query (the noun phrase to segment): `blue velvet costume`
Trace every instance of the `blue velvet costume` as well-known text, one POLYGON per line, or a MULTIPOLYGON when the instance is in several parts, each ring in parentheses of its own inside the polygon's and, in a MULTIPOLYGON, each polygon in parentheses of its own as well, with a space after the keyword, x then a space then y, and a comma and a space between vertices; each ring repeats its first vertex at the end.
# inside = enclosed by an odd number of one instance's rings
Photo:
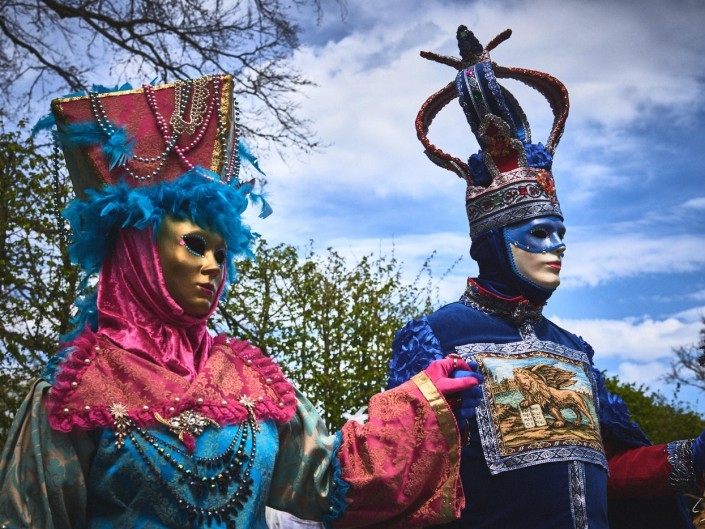
MULTIPOLYGON (((482 435, 479 424, 490 415, 488 400, 488 373, 483 373, 485 377, 485 402, 478 408, 477 419, 469 421, 468 441, 462 452, 461 474, 467 502, 461 519, 442 527, 472 529, 522 526, 536 528, 566 528, 691 527, 686 513, 676 502, 675 497, 662 497, 608 501, 607 492, 608 473, 597 449, 588 449, 588 453, 567 453, 565 447, 529 451, 528 462, 510 465, 498 472, 491 471, 485 452, 494 440, 491 427, 482 435)), ((538 313, 513 321, 508 317, 488 313, 488 309, 464 296, 463 301, 450 304, 429 315, 409 323, 396 334, 388 386, 395 387, 436 359, 463 350, 468 344, 487 344, 466 348, 477 351, 502 349, 506 352, 528 344, 528 349, 551 349, 545 345, 554 344, 584 354, 585 371, 594 390, 593 396, 603 437, 620 446, 638 447, 650 444, 641 430, 630 421, 623 403, 606 391, 602 375, 592 366, 593 350, 585 341, 555 325, 538 313)), ((508 422, 510 413, 519 413, 505 408, 501 419, 508 422)), ((576 412, 564 411, 564 417, 576 419, 576 412)), ((587 420, 583 417, 579 428, 586 429, 587 420)), ((672 465, 689 464, 671 459, 672 465)), ((550 420, 544 432, 550 437, 550 420)))
POLYGON ((454 354, 475 362, 484 379, 482 400, 467 425, 467 441, 462 451, 461 476, 467 502, 460 519, 443 527, 469 529, 517 527, 575 529, 683 528, 692 526, 676 494, 696 491, 691 439, 654 447, 630 418, 623 401, 606 391, 602 374, 593 367, 593 350, 586 342, 543 317, 542 308, 558 284, 563 255, 565 229, 551 169, 553 158, 568 116, 569 104, 568 91, 559 80, 543 72, 498 65, 490 59, 490 51, 512 34, 507 29, 484 46, 466 26, 457 27, 459 58, 423 52, 421 56, 456 69, 455 81, 430 96, 422 106, 416 120, 416 131, 430 161, 467 181, 465 204, 470 226, 471 256, 479 265, 479 277, 470 280, 462 299, 408 324, 395 337, 388 387, 394 388, 434 360, 454 354), (428 137, 430 125, 440 110, 456 97, 481 150, 466 162, 436 147, 428 137), (498 80, 506 78, 518 80, 539 91, 549 103, 555 119, 546 144, 533 143, 528 121, 518 101, 498 80))

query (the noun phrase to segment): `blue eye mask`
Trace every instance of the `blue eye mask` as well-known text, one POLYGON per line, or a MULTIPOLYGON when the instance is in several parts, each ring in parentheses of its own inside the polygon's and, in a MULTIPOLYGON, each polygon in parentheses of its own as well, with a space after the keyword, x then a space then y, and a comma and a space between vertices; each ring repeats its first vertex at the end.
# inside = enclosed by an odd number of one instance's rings
POLYGON ((503 229, 503 233, 506 244, 515 246, 525 251, 533 253, 547 253, 558 249, 565 248, 563 240, 566 230, 564 225, 560 218, 555 216, 548 216, 529 220, 503 229))

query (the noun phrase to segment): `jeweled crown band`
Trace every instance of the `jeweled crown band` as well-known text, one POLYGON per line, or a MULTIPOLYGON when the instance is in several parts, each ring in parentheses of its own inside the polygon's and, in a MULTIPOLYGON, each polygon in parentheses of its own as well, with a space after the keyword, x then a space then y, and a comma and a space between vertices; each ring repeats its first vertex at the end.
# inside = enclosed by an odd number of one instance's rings
POLYGON ((491 229, 503 227, 529 219, 549 215, 563 217, 556 195, 552 174, 547 170, 528 167, 523 167, 500 174, 488 187, 467 186, 466 208, 471 230, 471 237, 475 238, 480 234, 491 229))

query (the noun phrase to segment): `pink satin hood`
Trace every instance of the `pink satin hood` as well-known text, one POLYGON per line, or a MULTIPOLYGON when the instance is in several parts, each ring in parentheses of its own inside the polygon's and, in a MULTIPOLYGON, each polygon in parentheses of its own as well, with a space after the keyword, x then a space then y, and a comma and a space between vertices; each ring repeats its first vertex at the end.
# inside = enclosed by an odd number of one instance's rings
MULTIPOLYGON (((106 337, 118 346, 190 380, 202 369, 213 346, 213 338, 207 328, 207 320, 217 307, 217 300, 207 315, 198 317, 187 314, 173 299, 166 288, 157 247, 151 228, 141 230, 129 228, 121 230, 112 253, 105 260, 99 277, 97 306, 99 317, 97 334, 106 337)), ((222 283, 216 299, 220 297, 223 287, 222 283)))

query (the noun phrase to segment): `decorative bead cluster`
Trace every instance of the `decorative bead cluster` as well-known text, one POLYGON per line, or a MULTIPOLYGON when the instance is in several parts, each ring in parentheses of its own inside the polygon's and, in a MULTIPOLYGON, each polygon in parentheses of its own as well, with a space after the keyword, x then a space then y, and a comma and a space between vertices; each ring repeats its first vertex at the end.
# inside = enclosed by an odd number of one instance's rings
POLYGON ((186 410, 178 416, 167 420, 163 418, 159 413, 155 413, 154 416, 158 422, 168 427, 171 432, 178 435, 180 441, 183 441, 184 434, 188 433, 195 436, 201 434, 208 425, 212 425, 218 428, 219 424, 212 419, 192 410, 186 410))
MULTIPOLYGON (((220 454, 214 457, 203 457, 188 453, 180 447, 156 437, 146 430, 139 427, 128 417, 126 406, 116 402, 109 408, 115 422, 116 448, 121 449, 127 438, 158 481, 176 500, 178 506, 188 518, 190 523, 200 526, 211 525, 214 521, 230 529, 234 529, 237 516, 252 495, 253 483, 251 468, 256 456, 256 433, 260 430, 254 414, 255 401, 244 395, 239 402, 247 409, 248 417, 237 429, 227 448, 220 454), (179 484, 187 485, 191 498, 184 497, 173 483, 165 478, 155 462, 161 460, 172 468, 179 484), (245 454, 248 438, 251 438, 249 453, 245 454)), ((178 425, 180 439, 185 429, 196 436, 210 423, 218 427, 214 420, 202 421, 203 417, 196 412, 189 410, 168 421, 159 420, 169 426, 170 431, 174 432, 174 424, 178 425)))
POLYGON ((57 227, 59 234, 59 240, 64 246, 68 246, 70 242, 70 235, 65 222, 61 214, 61 210, 63 209, 60 199, 60 180, 59 176, 60 168, 60 162, 61 156, 59 147, 55 140, 53 147, 52 154, 53 192, 54 196, 53 213, 55 217, 57 227))
MULTIPOLYGON (((217 128, 217 139, 220 143, 224 164, 223 172, 226 183, 239 178, 240 160, 237 153, 239 110, 237 102, 233 97, 235 130, 232 149, 228 149, 229 137, 227 123, 222 113, 220 101, 221 100, 222 78, 220 74, 202 77, 194 80, 178 81, 174 82, 174 110, 168 122, 160 113, 153 85, 142 85, 145 96, 165 145, 164 151, 153 157, 143 157, 135 154, 131 157, 136 161, 147 165, 156 166, 147 175, 137 174, 126 162, 121 166, 131 178, 143 182, 153 179, 161 172, 170 154, 174 152, 183 165, 192 170, 196 165, 186 156, 203 141, 215 109, 217 128), (192 141, 185 146, 178 146, 178 140, 185 135, 193 136, 192 141), (209 99, 208 83, 212 84, 213 97, 209 99)), ((89 100, 94 118, 102 133, 109 138, 118 132, 108 118, 100 97, 94 92, 89 92, 89 100)))
MULTIPOLYGON (((208 108, 205 118, 191 116, 188 129, 195 131, 196 126, 202 124, 191 143, 184 147, 177 146, 175 141, 173 148, 182 163, 191 170, 195 165, 185 156, 200 143, 204 136, 210 122, 214 107, 219 107, 216 87, 221 81, 220 75, 198 78, 199 82, 205 83, 212 79, 214 95, 208 108)), ((154 88, 150 85, 143 85, 144 91, 151 110, 154 116, 163 139, 168 143, 180 134, 175 128, 171 133, 164 118, 159 111, 154 93, 154 88)), ((182 122, 184 127, 186 123, 183 119, 183 115, 178 115, 185 113, 188 105, 189 96, 183 97, 182 90, 175 91, 175 107, 170 122, 173 126, 173 122, 182 122)), ((204 84, 202 88, 207 96, 208 91, 204 84)), ((197 102, 193 101, 191 105, 192 112, 197 102)), ((181 86, 184 82, 177 82, 176 86, 181 86)), ((218 128, 222 126, 219 119, 218 128)))
POLYGON ((175 82, 175 110, 172 114, 170 124, 175 134, 181 134, 185 133, 191 135, 195 132, 196 128, 201 125, 207 105, 208 95, 207 83, 210 76, 175 82), (191 104, 188 121, 183 120, 190 99, 191 99, 191 104), (183 92, 184 84, 186 88, 187 95, 184 97, 183 92), (193 86, 193 96, 189 99, 189 94, 193 86), (175 112, 178 107, 179 113, 175 112))
MULTIPOLYGON (((224 159, 224 166, 225 182, 229 183, 234 177, 235 181, 239 181, 239 176, 241 160, 237 154, 239 138, 239 118, 240 112, 238 103, 236 98, 233 98, 233 110, 234 122, 232 144, 232 148, 228 156, 228 128, 223 115, 220 105, 217 105, 218 133, 220 140, 222 152, 224 159), (225 160, 226 155, 229 159, 225 160)), ((220 101, 219 90, 220 84, 214 85, 214 100, 220 101)))
POLYGON ((541 188, 548 196, 552 203, 556 203, 557 201, 556 193, 555 182, 551 174, 544 170, 540 170, 536 177, 537 182, 541 188))

